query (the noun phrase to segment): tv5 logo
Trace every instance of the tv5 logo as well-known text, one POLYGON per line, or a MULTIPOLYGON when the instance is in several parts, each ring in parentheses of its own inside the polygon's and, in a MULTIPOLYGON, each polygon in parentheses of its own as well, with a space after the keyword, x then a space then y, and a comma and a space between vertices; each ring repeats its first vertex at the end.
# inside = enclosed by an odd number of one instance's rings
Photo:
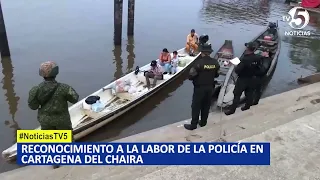
POLYGON ((289 26, 294 29, 298 30, 302 29, 308 25, 310 18, 309 14, 307 10, 301 7, 294 7, 287 13, 290 15, 283 16, 283 21, 288 22, 289 26))
POLYGON ((58 139, 63 140, 61 139, 67 140, 68 138, 68 133, 54 133, 55 139, 58 139))

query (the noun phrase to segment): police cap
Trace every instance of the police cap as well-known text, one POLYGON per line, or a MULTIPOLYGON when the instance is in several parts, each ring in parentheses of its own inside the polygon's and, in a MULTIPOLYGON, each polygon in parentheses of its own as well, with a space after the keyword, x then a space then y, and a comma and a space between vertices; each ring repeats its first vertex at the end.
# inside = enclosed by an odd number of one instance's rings
POLYGON ((205 44, 201 45, 201 47, 200 51, 206 53, 204 52, 208 53, 212 53, 213 51, 212 47, 210 43, 203 43, 205 44))

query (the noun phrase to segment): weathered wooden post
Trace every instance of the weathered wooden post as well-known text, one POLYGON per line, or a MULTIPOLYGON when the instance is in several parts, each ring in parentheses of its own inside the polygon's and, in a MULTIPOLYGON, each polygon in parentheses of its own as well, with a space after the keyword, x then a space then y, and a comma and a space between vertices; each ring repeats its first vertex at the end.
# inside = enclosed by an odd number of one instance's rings
POLYGON ((20 99, 20 98, 15 92, 14 85, 15 87, 14 80, 13 67, 12 62, 10 57, 2 57, 1 62, 2 68, 3 78, 1 82, 3 83, 3 89, 6 90, 5 96, 9 106, 9 111, 12 117, 12 119, 10 120, 5 120, 5 125, 8 126, 13 129, 14 135, 14 144, 16 141, 16 132, 21 129, 18 124, 18 123, 15 119, 15 115, 18 109, 18 102, 20 99))
POLYGON ((130 36, 134 35, 134 18, 135 4, 135 0, 128 0, 128 20, 127 31, 127 35, 130 36))
POLYGON ((134 50, 134 40, 133 36, 129 36, 128 39, 127 45, 126 49, 128 53, 127 60, 128 60, 127 69, 127 73, 131 72, 133 68, 134 64, 135 57, 134 50))
POLYGON ((122 39, 122 23, 123 5, 123 0, 114 0, 114 44, 117 45, 121 45, 122 39))
POLYGON ((8 43, 7 35, 5 26, 3 14, 2 10, 1 1, 0 2, 0 45, 1 57, 10 56, 10 51, 8 43))
POLYGON ((123 75, 122 68, 123 61, 121 55, 122 57, 122 50, 121 46, 114 46, 113 55, 114 53, 114 63, 116 66, 116 70, 114 74, 114 80, 117 80, 118 79, 123 75))
POLYGON ((14 80, 14 76, 13 72, 14 68, 13 69, 12 61, 10 57, 3 57, 1 60, 3 78, 1 82, 3 83, 3 89, 7 90, 6 91, 5 96, 8 98, 6 99, 9 105, 10 115, 11 113, 13 120, 16 112, 17 112, 18 106, 18 102, 20 98, 15 92, 14 85, 15 87, 14 80))

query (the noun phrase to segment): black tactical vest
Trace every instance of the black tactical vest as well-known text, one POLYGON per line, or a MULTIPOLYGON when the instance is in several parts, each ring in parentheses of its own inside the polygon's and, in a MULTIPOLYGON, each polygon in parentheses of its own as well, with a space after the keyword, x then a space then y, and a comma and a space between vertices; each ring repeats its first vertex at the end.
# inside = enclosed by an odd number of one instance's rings
POLYGON ((264 68, 262 59, 260 56, 253 54, 248 54, 244 56, 243 60, 245 64, 245 66, 244 68, 238 76, 241 78, 250 78, 256 76, 263 76, 264 72, 265 74, 266 69, 264 68))
POLYGON ((214 81, 219 69, 219 65, 217 61, 209 56, 205 56, 198 60, 196 60, 197 66, 196 64, 197 70, 196 68, 198 75, 194 78, 193 83, 195 87, 202 86, 212 86, 213 88, 214 81))

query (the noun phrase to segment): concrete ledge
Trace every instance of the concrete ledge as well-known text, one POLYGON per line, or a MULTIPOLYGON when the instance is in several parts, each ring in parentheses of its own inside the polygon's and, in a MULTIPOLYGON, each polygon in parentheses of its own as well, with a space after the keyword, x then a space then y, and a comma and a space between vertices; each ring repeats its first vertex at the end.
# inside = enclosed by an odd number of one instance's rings
POLYGON ((183 123, 190 123, 190 119, 166 126, 124 138, 116 141, 123 142, 154 142, 172 142, 197 141, 201 142, 210 141, 216 141, 222 138, 228 141, 236 141, 262 132, 269 129, 286 123, 309 114, 316 112, 320 110, 320 83, 317 83, 273 96, 262 99, 260 104, 251 108, 251 109, 243 112, 238 108, 235 114, 228 116, 224 115, 224 113, 214 112, 209 115, 207 127, 199 128, 193 131, 186 131, 183 127, 183 123))
MULTIPOLYGON (((182 125, 190 120, 183 121, 122 139, 118 142, 187 142, 202 142, 217 141, 221 139, 228 141, 238 141, 242 139, 250 137, 318 111, 320 111, 320 83, 317 83, 263 99, 259 105, 254 107, 247 111, 242 112, 238 109, 235 115, 226 116, 222 113, 214 113, 210 114, 207 126, 193 131, 186 131, 182 125)), ((256 179, 250 173, 259 172, 255 175, 265 174, 263 167, 242 167, 232 166, 226 167, 222 166, 218 167, 197 167, 193 166, 194 168, 186 166, 175 167, 157 166, 67 166, 54 170, 49 167, 32 166, 18 169, 0 174, 0 180, 14 180, 21 179, 28 180, 35 179, 39 180, 76 179, 112 179, 116 180, 127 179, 180 179, 194 177, 202 179, 241 179, 256 179), (161 175, 168 172, 170 176, 161 175), (203 178, 199 177, 203 174, 203 178)), ((272 130, 268 137, 265 135, 259 135, 244 141, 272 141, 272 152, 280 154, 272 158, 272 167, 264 167, 268 173, 263 179, 277 179, 288 176, 287 170, 294 174, 300 173, 295 169, 290 169, 294 163, 296 168, 300 168, 304 173, 310 170, 310 176, 319 171, 317 164, 307 159, 304 161, 298 159, 298 167, 290 153, 295 153, 303 155, 307 157, 311 155, 312 159, 319 159, 319 151, 315 147, 314 140, 316 139, 319 147, 319 134, 311 134, 316 137, 312 139, 310 133, 319 131, 319 126, 312 117, 320 118, 319 114, 313 114, 301 120, 295 121, 295 125, 289 124, 279 129, 272 130), (273 178, 271 171, 275 171, 279 169, 278 164, 283 165, 283 170, 282 174, 278 171, 273 173, 273 178), (308 131, 304 130, 306 122, 309 127, 316 129, 317 131, 308 131), (275 142, 275 136, 278 132, 279 137, 286 140, 275 142), (301 167, 301 162, 309 163, 306 168, 301 167), (290 137, 295 137, 296 141, 289 141, 290 137), (285 147, 280 142, 285 143, 285 147), (310 148, 314 148, 312 153, 310 148), (296 125, 301 123, 305 125, 296 125), (289 133, 290 136, 284 136, 289 133)), ((305 175, 302 172, 300 180, 304 179, 305 175)), ((293 174, 291 180, 296 178, 293 174)))
POLYGON ((249 138, 243 139, 243 141, 254 142, 259 142, 264 141, 271 142, 272 146, 271 151, 271 166, 190 166, 172 166, 155 172, 138 179, 139 180, 159 180, 172 179, 187 180, 191 179, 216 180, 264 180, 268 179, 273 180, 277 179, 292 180, 320 180, 320 152, 319 148, 320 138, 320 112, 317 112, 276 128, 267 131, 249 138))

